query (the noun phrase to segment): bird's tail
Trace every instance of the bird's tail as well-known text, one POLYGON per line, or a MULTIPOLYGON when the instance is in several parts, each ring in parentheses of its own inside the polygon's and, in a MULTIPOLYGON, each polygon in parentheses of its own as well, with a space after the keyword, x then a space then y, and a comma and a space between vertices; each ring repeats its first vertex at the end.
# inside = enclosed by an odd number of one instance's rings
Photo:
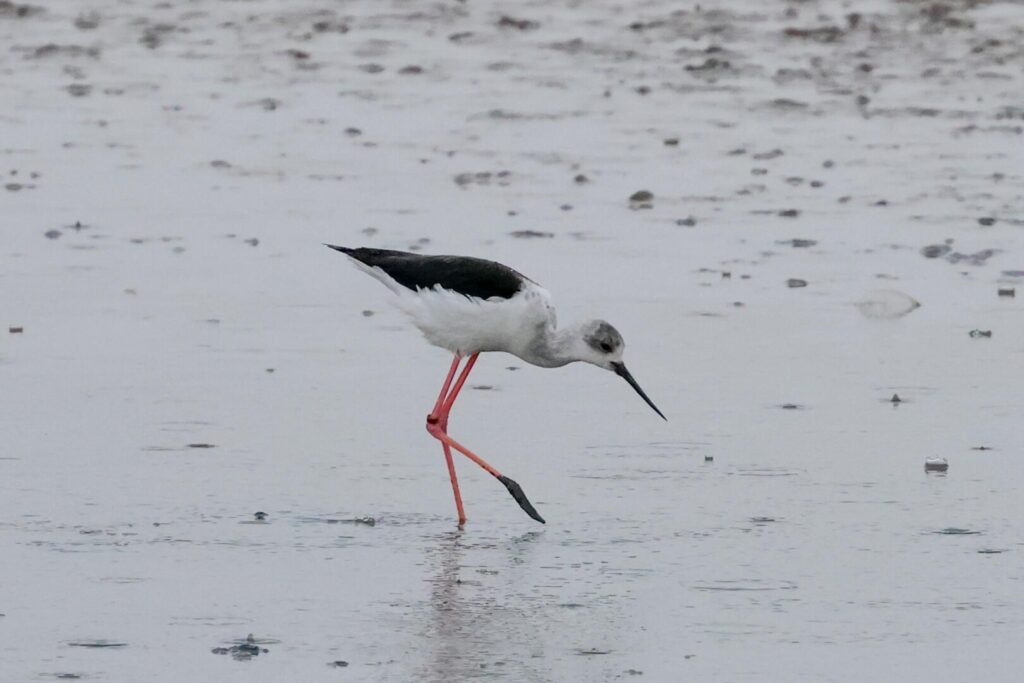
POLYGON ((324 243, 325 246, 342 253, 349 257, 353 264, 382 283, 392 291, 400 296, 409 291, 402 287, 382 269, 379 267, 369 265, 360 259, 355 253, 360 250, 341 246, 324 243))

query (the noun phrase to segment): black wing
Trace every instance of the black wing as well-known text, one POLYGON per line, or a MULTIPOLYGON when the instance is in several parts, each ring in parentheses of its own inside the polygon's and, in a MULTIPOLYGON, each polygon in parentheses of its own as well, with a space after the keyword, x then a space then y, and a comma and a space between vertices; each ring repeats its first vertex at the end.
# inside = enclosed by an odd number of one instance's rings
POLYGON ((444 255, 423 255, 401 251, 367 248, 349 248, 327 244, 331 248, 341 252, 368 266, 380 268, 401 285, 412 290, 431 288, 437 286, 471 297, 486 299, 493 297, 509 299, 520 290, 526 278, 516 271, 499 263, 479 258, 444 255))

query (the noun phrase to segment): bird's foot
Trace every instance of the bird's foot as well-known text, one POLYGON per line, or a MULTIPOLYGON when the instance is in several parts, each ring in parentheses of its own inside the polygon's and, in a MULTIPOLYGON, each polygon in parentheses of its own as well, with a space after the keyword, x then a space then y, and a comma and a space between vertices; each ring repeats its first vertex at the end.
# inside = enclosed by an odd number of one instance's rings
POLYGON ((504 485, 515 500, 526 513, 531 518, 543 524, 546 523, 545 521, 526 497, 519 484, 513 480, 503 475, 497 475, 498 480, 504 485))

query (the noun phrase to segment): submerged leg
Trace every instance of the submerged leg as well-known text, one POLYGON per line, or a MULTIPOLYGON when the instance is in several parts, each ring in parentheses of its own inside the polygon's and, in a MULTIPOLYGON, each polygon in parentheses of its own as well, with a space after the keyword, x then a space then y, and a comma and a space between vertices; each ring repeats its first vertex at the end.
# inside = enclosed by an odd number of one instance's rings
MULTIPOLYGON (((433 410, 427 419, 429 425, 432 419, 445 430, 447 423, 447 412, 442 417, 440 412, 445 402, 453 378, 458 368, 461 359, 460 355, 456 354, 433 410)), ((450 447, 446 443, 442 442, 443 449, 445 456, 458 514, 458 523, 461 528, 465 524, 466 518, 450 447)))
MULTIPOLYGON (((447 423, 451 408, 464 385, 478 357, 478 353, 470 356, 458 379, 446 397, 439 399, 434 411, 427 418, 427 431, 442 443, 446 456, 459 510, 460 526, 465 522, 465 518, 455 476, 450 449, 454 449, 467 457, 500 481, 506 488, 523 510, 532 518, 540 523, 546 523, 526 497, 518 483, 502 474, 480 457, 451 438, 447 433, 447 423)), ((460 357, 456 356, 442 391, 442 396, 448 390, 460 357)))
POLYGON ((541 523, 546 523, 527 498, 518 483, 510 478, 503 475, 491 465, 464 446, 454 440, 445 432, 441 430, 439 425, 428 424, 428 431, 445 445, 463 454, 497 479, 502 483, 520 506, 530 517, 541 523))

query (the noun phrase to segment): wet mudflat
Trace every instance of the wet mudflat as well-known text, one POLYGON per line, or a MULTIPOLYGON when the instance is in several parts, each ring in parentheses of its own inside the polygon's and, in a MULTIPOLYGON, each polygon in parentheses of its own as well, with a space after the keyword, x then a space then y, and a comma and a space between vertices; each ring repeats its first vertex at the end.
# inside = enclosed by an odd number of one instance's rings
POLYGON ((1016 679, 1024 658, 1008 644, 1024 629, 1022 540, 1024 312, 1016 292, 1024 282, 1021 7, 1014 2, 721 3, 538 3, 534 5, 363 3, 309 11, 269 0, 244 4, 0 3, 0 210, 0 680, 28 680, 769 680, 1016 679), (536 370, 509 356, 484 356, 452 415, 451 432, 521 484, 549 524, 533 523, 492 478, 458 461, 470 524, 459 533, 442 454, 422 426, 449 363, 387 306, 387 292, 320 242, 490 256, 551 288, 563 320, 603 315, 625 334, 629 367, 670 420, 663 424, 618 378, 590 367, 536 370), (925 471, 928 459, 946 459, 949 469, 925 471))

